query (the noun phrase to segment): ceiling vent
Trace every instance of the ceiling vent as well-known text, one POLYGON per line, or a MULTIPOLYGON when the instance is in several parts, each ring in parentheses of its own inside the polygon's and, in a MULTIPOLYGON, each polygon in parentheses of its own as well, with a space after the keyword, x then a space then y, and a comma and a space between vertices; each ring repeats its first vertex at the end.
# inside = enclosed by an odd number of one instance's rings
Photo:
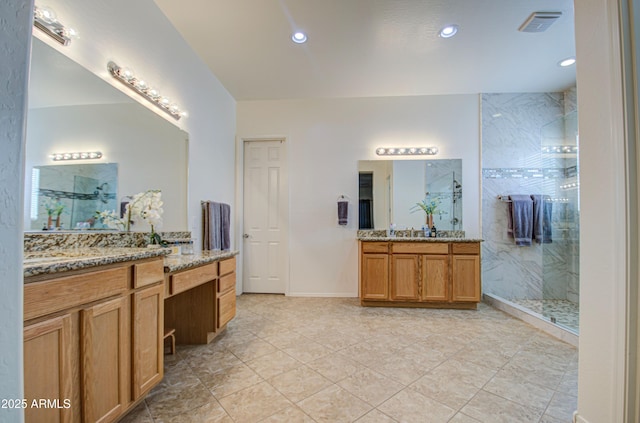
POLYGON ((547 30, 551 25, 559 19, 562 14, 561 12, 533 12, 527 19, 524 23, 520 26, 519 31, 523 32, 536 33, 543 32, 547 30))

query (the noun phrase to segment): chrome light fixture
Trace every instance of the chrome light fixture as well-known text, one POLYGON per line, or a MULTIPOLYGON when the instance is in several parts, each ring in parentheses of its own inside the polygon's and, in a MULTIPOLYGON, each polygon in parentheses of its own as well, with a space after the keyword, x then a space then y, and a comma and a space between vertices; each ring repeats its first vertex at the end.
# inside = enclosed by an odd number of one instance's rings
POLYGON ((380 156, 400 156, 404 155, 408 156, 415 155, 435 155, 439 152, 437 147, 380 147, 376 149, 376 154, 380 156))
POLYGON ((64 46, 68 45, 71 40, 71 37, 76 35, 76 33, 73 29, 66 27, 57 20, 55 12, 48 8, 41 8, 37 6, 34 6, 34 26, 42 31, 64 46))
POLYGON ((186 111, 181 110, 177 105, 167 98, 162 96, 158 91, 150 86, 143 79, 136 76, 128 69, 120 67, 111 60, 107 67, 112 76, 125 85, 168 114, 172 117, 177 120, 188 115, 186 111))
POLYGON ((102 152, 73 152, 71 153, 55 153, 48 156, 54 161, 79 160, 85 160, 98 159, 102 158, 102 152))

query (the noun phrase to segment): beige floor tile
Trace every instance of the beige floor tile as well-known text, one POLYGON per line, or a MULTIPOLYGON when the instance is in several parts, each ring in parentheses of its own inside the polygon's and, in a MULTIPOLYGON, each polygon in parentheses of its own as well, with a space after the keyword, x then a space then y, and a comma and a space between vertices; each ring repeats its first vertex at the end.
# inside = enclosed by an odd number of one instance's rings
POLYGON ((276 352, 262 356, 247 362, 245 364, 253 370, 264 379, 267 379, 290 370, 300 367, 302 363, 282 351, 276 351, 276 352))
POLYGON ((172 384, 159 391, 150 393, 146 400, 147 405, 154 420, 165 419, 194 410, 214 400, 213 396, 199 380, 196 381, 190 380, 186 382, 172 384))
POLYGON ((577 408, 577 397, 561 393, 556 393, 553 397, 547 409, 546 410, 545 415, 569 421, 571 420, 573 413, 577 408))
POLYGON ((462 413, 458 413, 447 423, 481 423, 481 422, 466 415, 462 413))
POLYGON ((309 341, 305 343, 301 343, 284 348, 282 350, 294 358, 304 363, 307 363, 332 353, 331 350, 315 342, 309 340, 309 341))
POLYGON ((246 423, 255 422, 270 416, 292 405, 292 403, 288 400, 274 388, 266 382, 255 385, 220 399, 219 401, 222 406, 234 421, 246 423))
POLYGON ((478 388, 474 386, 463 378, 458 377, 454 377, 448 374, 434 375, 429 373, 410 385, 410 388, 423 395, 444 404, 453 409, 457 410, 468 402, 477 392, 478 388))
POLYGON ((239 365, 226 368, 214 373, 205 372, 198 374, 201 381, 217 399, 219 399, 248 387, 255 385, 265 380, 244 363, 239 365))
POLYGON ((219 351, 203 350, 200 355, 192 354, 187 358, 185 360, 193 371, 197 374, 206 372, 213 373, 235 366, 242 364, 242 361, 231 352, 227 350, 219 351))
POLYGON ((363 401, 336 385, 333 385, 298 403, 298 406, 318 423, 342 423, 353 422, 368 412, 373 408, 370 405, 363 401))
POLYGON ((363 369, 344 379, 337 383, 341 387, 366 402, 374 406, 377 406, 404 388, 404 385, 400 384, 381 374, 369 369, 363 369))
POLYGON ((366 369, 366 366, 351 359, 341 354, 334 353, 320 358, 309 363, 307 365, 328 379, 335 383, 340 381, 362 369, 366 369))
POLYGON ((145 402, 141 402, 121 420, 121 423, 154 423, 150 413, 148 409, 145 402))
POLYGON ((411 389, 405 389, 394 396, 378 407, 380 411, 398 421, 405 423, 440 423, 448 422, 455 413, 455 410, 425 396, 411 389))
POLYGON ((358 423, 393 423, 397 421, 388 416, 376 409, 374 409, 356 421, 358 423))
POLYGON ((227 347, 235 356, 244 362, 246 362, 257 358, 277 351, 277 348, 269 343, 260 339, 255 339, 238 345, 234 345, 227 347))
POLYGON ((342 350, 339 352, 347 357, 352 359, 366 366, 370 366, 375 363, 383 361, 394 356, 393 352, 379 346, 366 342, 365 341, 342 350))
POLYGON ((332 382, 307 366, 302 366, 271 378, 267 381, 292 402, 296 403, 308 397, 333 384, 332 382))
POLYGON ((460 410, 463 413, 482 422, 493 423, 536 422, 540 419, 543 410, 523 406, 516 403, 495 395, 481 390, 471 401, 460 410))
POLYGON ((543 387, 519 378, 515 378, 507 372, 499 372, 495 377, 484 386, 484 390, 515 402, 519 404, 544 409, 548 406, 554 394, 554 390, 543 387))
POLYGON ((396 356, 371 365, 370 368, 405 386, 409 385, 427 373, 431 368, 431 366, 426 366, 416 360, 414 360, 412 354, 404 354, 401 350, 396 356))
POLYGON ((231 418, 216 400, 212 400, 212 401, 202 406, 185 413, 165 418, 162 417, 155 419, 154 423, 200 423, 204 422, 211 423, 234 423, 231 418))
POLYGON ((468 384, 477 388, 481 388, 496 374, 496 370, 470 362, 458 360, 454 358, 446 361, 439 366, 427 373, 437 378, 446 377, 452 380, 457 380, 464 381, 468 384))
POLYGON ((316 423, 313 419, 302 411, 299 407, 295 406, 291 406, 279 412, 260 421, 260 423, 316 423))
POLYGON ((310 339, 294 331, 287 330, 277 333, 271 334, 267 336, 263 336, 262 339, 268 342, 277 348, 284 349, 289 347, 307 343, 312 342, 310 339))

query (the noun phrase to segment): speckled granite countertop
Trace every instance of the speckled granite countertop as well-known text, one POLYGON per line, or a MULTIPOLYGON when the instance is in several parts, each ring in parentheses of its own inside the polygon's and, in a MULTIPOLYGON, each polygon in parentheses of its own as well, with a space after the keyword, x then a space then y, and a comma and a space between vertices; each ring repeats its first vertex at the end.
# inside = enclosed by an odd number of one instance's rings
POLYGON ((400 237, 378 236, 364 236, 356 238, 360 241, 371 241, 386 242, 390 241, 401 242, 418 242, 445 243, 454 242, 467 243, 482 242, 482 239, 470 238, 462 238, 440 237, 400 237))
POLYGON ((209 250, 211 251, 207 251, 197 252, 191 255, 173 255, 165 257, 164 262, 164 269, 165 273, 175 272, 206 264, 236 256, 239 252, 235 251, 209 250))
POLYGON ((51 274, 116 263, 161 256, 165 256, 171 252, 171 249, 161 248, 152 249, 154 248, 109 247, 107 248, 91 248, 55 249, 46 251, 24 252, 24 278, 45 274, 51 274))

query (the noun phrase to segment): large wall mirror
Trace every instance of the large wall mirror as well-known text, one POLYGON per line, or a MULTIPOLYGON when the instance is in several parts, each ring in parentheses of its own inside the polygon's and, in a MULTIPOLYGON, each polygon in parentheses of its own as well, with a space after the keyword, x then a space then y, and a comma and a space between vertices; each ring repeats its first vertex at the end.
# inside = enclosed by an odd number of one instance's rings
MULTIPOLYGON (((65 229, 87 228, 100 229, 105 227, 89 219, 97 211, 118 210, 121 202, 128 196, 151 189, 161 189, 164 210, 162 231, 183 231, 188 229, 187 203, 188 149, 188 134, 171 123, 132 99, 43 42, 34 37, 33 41, 27 126, 25 192, 25 230, 39 230, 48 225, 46 212, 51 206, 62 208, 59 225, 65 229), (52 162, 50 155, 56 153, 88 152, 102 151, 102 159, 52 162)), ((143 224, 132 230, 146 230, 143 224)))
POLYGON ((390 160, 358 161, 359 183, 359 229, 388 229, 391 222, 403 229, 420 229, 425 223, 426 214, 415 205, 424 200, 435 201, 434 224, 438 230, 463 230, 462 201, 463 194, 462 179, 462 159, 443 159, 441 160, 390 160))

